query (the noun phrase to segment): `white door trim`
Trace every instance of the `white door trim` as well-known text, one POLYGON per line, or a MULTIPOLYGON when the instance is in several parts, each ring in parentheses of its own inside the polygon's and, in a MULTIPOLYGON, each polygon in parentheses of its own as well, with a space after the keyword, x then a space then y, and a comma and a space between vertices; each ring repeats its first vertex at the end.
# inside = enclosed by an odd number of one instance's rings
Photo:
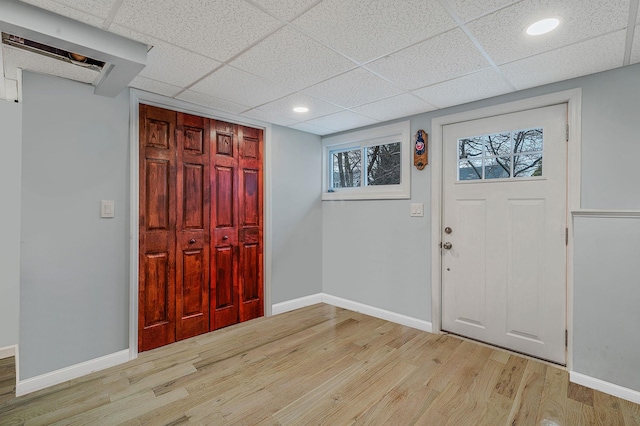
POLYGON ((129 263, 130 275, 129 358, 134 360, 138 356, 138 302, 139 214, 139 102, 172 110, 259 128, 264 129, 264 145, 263 168, 264 190, 264 238, 263 242, 264 270, 264 308, 265 316, 271 316, 272 312, 271 295, 272 245, 271 183, 271 166, 272 162, 271 133, 271 124, 249 118, 226 113, 175 99, 131 88, 130 93, 130 223, 130 259, 129 263))
MULTIPOLYGON (((443 129, 445 125, 548 106, 563 103, 568 103, 568 113, 567 122, 569 126, 567 177, 568 192, 567 197, 567 214, 580 209, 581 180, 581 100, 582 88, 569 90, 444 116, 432 119, 431 128, 432 135, 431 158, 431 232, 432 239, 431 276, 432 301, 431 306, 431 321, 434 334, 441 332, 442 307, 442 281, 441 272, 442 260, 439 246, 442 223, 443 169, 443 129)), ((573 295, 573 222, 568 220, 569 240, 567 255, 567 328, 568 332, 567 369, 571 370, 572 364, 573 295)))

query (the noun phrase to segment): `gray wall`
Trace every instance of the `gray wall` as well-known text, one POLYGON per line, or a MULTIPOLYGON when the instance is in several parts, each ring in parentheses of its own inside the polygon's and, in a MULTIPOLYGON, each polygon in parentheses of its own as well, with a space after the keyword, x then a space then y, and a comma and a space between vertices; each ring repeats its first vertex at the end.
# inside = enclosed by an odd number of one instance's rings
POLYGON ((0 100, 0 148, 2 152, 0 159, 0 196, 2 200, 0 227, 0 349, 18 344, 19 326, 20 262, 20 196, 21 162, 22 105, 11 101, 0 100))
POLYGON ((278 126, 272 126, 272 165, 271 169, 272 203, 272 304, 322 292, 322 210, 320 185, 321 167, 321 142, 318 136, 278 126))
POLYGON ((637 329, 640 322, 640 244, 640 216, 624 218, 600 217, 575 217, 575 243, 574 264, 575 268, 574 303, 574 371, 628 388, 640 391, 640 334, 637 329))
POLYGON ((430 252, 429 189, 425 182, 429 172, 416 172, 415 167, 412 173, 412 200, 348 201, 323 201, 323 291, 328 294, 424 320, 430 321, 430 299, 429 272, 430 252), (425 217, 409 217, 411 202, 425 202, 425 217))
MULTIPOLYGON (((21 378, 26 378, 127 348, 128 330, 128 156, 128 104, 125 94, 115 100, 93 96, 90 86, 25 73, 23 116, 22 239, 20 325, 21 378), (100 198, 116 200, 116 219, 98 218, 100 198)), ((430 248, 435 244, 430 235, 430 204, 431 167, 421 171, 412 168, 412 200, 319 202, 321 148, 317 137, 274 126, 272 182, 273 267, 272 302, 277 303, 321 291, 423 320, 430 321, 430 248), (410 218, 409 203, 425 203, 425 218, 410 218)), ((640 198, 636 196, 638 179, 631 175, 640 152, 640 122, 636 116, 640 108, 640 64, 435 112, 410 117, 412 134, 421 128, 431 134, 431 118, 577 87, 583 87, 582 208, 640 208, 640 198)), ((607 305, 595 310, 601 297, 596 279, 578 268, 576 274, 575 323, 575 371, 640 390, 638 383, 622 383, 619 376, 604 377, 594 366, 589 349, 601 345, 603 328, 594 330, 580 313, 610 325, 606 341, 624 348, 627 336, 621 323, 635 321, 637 312, 621 302, 614 314, 607 305)), ((617 367, 622 375, 630 375, 638 365, 627 365, 623 359, 617 367)), ((626 286, 613 282, 609 288, 612 294, 624 293, 626 286)), ((576 252, 591 244, 576 235, 576 252)), ((629 359, 637 360, 640 346, 629 347, 629 359)), ((594 254, 586 253, 586 264, 595 264, 594 254)), ((604 366, 608 360, 595 360, 596 366, 604 366)))
POLYGON ((129 160, 129 99, 127 90, 114 99, 94 95, 92 86, 24 72, 23 97, 22 237, 20 319, 20 380, 25 379, 128 348, 129 276, 129 160), (100 219, 100 203, 102 199, 115 200, 115 219, 100 219))
POLYGON ((638 166, 637 160, 640 156, 640 64, 592 76, 584 79, 582 130, 583 149, 582 154, 582 209, 640 209, 638 166))
MULTIPOLYGON (((577 217, 574 221, 574 343, 573 370, 580 373, 635 390, 640 392, 640 377, 637 373, 640 362, 640 335, 637 329, 640 319, 638 303, 640 299, 640 218, 577 217)), ((637 159, 640 155, 640 64, 584 78, 582 130, 582 207, 586 209, 618 210, 623 209, 640 209, 639 180, 637 172, 637 159)))
MULTIPOLYGON (((431 169, 428 165, 424 171, 418 171, 412 167, 412 200, 323 202, 323 291, 330 294, 424 320, 431 321, 430 249, 439 242, 430 235, 430 204, 431 169), (409 217, 409 204, 413 202, 425 203, 425 218, 409 217)), ((640 64, 618 69, 428 113, 410 117, 412 135, 421 128, 431 135, 431 118, 575 88, 582 87, 582 209, 640 209, 640 197, 638 193, 637 160, 640 156, 640 64)), ((589 327, 590 323, 576 313, 589 312, 591 307, 597 306, 601 294, 590 290, 599 284, 592 277, 577 269, 580 279, 575 281, 576 292, 585 289, 574 302, 576 311, 575 326, 577 348, 594 347, 603 336, 589 327)), ((623 328, 609 327, 607 339, 631 350, 630 359, 638 359, 640 344, 629 348, 623 328)), ((597 377, 600 372, 590 369, 588 361, 593 354, 575 350, 574 360, 582 373, 597 377)), ((615 321, 623 322, 637 318, 637 309, 621 303, 615 311, 615 321)), ((613 313, 607 309, 594 309, 589 314, 591 319, 610 322, 613 313)), ((637 364, 619 364, 622 374, 629 374, 637 369, 637 364)), ((610 284, 615 294, 625 293, 620 287, 615 282, 610 284)), ((597 264, 599 259, 589 257, 583 262, 597 264)), ((635 382, 633 388, 640 391, 640 383, 635 382)))
MULTIPOLYGON (((22 236, 20 318, 20 376, 22 380, 128 348, 129 271, 129 99, 126 91, 115 99, 94 96, 92 87, 56 78, 24 73, 24 96, 22 205, 22 236), (116 215, 115 219, 99 219, 99 206, 102 199, 115 200, 116 215)), ((322 292, 320 177, 321 173, 320 140, 317 136, 273 125, 272 140, 272 303, 322 292)), ((18 136, 13 167, 6 191, 12 191, 18 204, 20 195, 19 170, 20 139, 18 136)), ((14 297, 6 302, 14 307, 17 317, 18 289, 16 284, 14 297)), ((17 238, 16 244, 6 245, 18 265, 17 238)), ((20 218, 17 206, 11 228, 17 231, 20 218)), ((15 324, 16 344, 18 331, 17 318, 15 324)))

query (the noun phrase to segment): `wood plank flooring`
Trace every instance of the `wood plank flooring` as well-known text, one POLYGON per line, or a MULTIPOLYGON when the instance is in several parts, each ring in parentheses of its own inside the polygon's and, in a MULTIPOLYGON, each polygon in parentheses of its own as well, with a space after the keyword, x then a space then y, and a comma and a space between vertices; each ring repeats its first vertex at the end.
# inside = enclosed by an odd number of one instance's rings
POLYGON ((0 425, 172 425, 187 424, 210 425, 384 425, 640 425, 640 406, 569 382, 565 371, 550 365, 452 336, 431 334, 332 306, 321 304, 268 318, 261 318, 140 354, 136 360, 18 398, 13 395, 13 359, 0 360, 0 425))

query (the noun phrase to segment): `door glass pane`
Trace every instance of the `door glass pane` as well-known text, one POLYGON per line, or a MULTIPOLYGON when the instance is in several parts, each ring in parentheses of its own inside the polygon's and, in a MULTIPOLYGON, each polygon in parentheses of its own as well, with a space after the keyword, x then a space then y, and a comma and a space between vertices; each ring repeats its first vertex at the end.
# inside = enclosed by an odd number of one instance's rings
POLYGON ((396 142, 382 145, 371 146, 366 148, 367 181, 367 185, 393 185, 400 184, 401 174, 400 154, 401 146, 400 142, 396 142))
POLYGON ((459 162, 459 180, 475 180, 482 179, 482 160, 480 159, 478 160, 463 160, 459 162))
POLYGON ((483 136, 478 137, 461 139, 459 141, 459 159, 467 159, 477 157, 481 157, 483 152, 483 148, 485 141, 483 136))
POLYGON ((508 131, 507 133, 500 133, 486 136, 485 141, 486 155, 490 156, 494 156, 509 155, 511 152, 511 135, 508 131))
POLYGON ((484 167, 485 179, 501 179, 510 177, 510 157, 500 157, 496 158, 489 158, 485 159, 484 167))
POLYGON ((533 128, 462 138, 458 140, 458 181, 485 179, 500 179, 542 176, 543 150, 543 128, 533 128))
POLYGON ((542 176, 542 154, 533 154, 531 155, 520 155, 514 157, 514 177, 523 177, 542 176))
POLYGON ((331 156, 332 164, 332 170, 333 174, 332 179, 332 188, 360 187, 361 173, 361 150, 359 149, 337 152, 333 152, 331 156))
POLYGON ((536 129, 522 130, 514 132, 514 153, 525 152, 534 152, 543 150, 543 128, 534 128, 536 129))

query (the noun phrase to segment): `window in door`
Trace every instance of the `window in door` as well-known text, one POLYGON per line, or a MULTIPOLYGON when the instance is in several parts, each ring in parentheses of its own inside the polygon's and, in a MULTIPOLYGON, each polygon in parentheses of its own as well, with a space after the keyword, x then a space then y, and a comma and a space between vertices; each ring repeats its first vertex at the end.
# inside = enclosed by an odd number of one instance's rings
POLYGON ((543 176, 543 127, 533 128, 496 133, 469 137, 458 139, 458 181, 489 180, 519 178, 531 178, 543 176))

